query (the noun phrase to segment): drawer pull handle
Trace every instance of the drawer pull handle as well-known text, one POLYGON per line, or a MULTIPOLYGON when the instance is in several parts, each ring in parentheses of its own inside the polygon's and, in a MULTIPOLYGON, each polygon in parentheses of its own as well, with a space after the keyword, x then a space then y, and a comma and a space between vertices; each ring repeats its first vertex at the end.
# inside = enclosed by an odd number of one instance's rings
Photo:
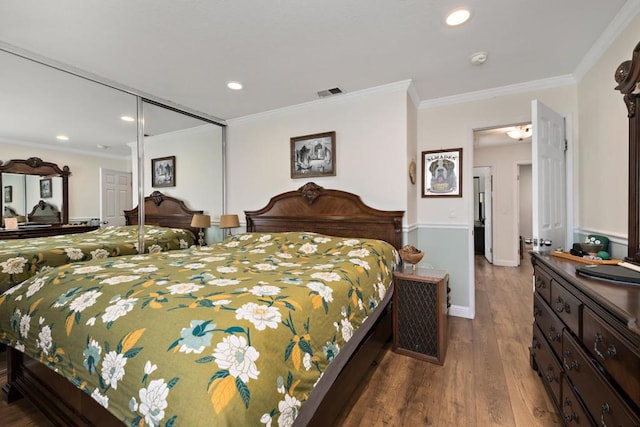
POLYGON ((537 279, 536 277, 536 283, 535 285, 537 289, 542 289, 546 287, 545 285, 545 281, 543 279, 538 277, 537 279))
POLYGON ((554 370, 552 365, 549 365, 547 369, 547 374, 545 374, 545 376, 548 382, 551 383, 554 381, 558 381, 558 376, 554 374, 554 370))
POLYGON ((596 333, 594 341, 594 350, 598 356, 604 360, 608 357, 612 358, 616 356, 617 352, 617 351, 614 345, 612 344, 607 348, 606 353, 607 354, 604 354, 599 350, 598 345, 603 341, 603 337, 600 333, 596 333))
POLYGON ((540 316, 542 313, 539 307, 535 304, 534 303, 533 315, 534 313, 534 318, 540 316))
POLYGON ((560 333, 556 332, 555 328, 553 325, 549 327, 549 331, 548 336, 549 341, 560 341, 560 337, 561 337, 560 333))
POLYGON ((568 357, 570 357, 570 353, 571 352, 567 351, 563 360, 564 366, 566 370, 573 370, 578 371, 579 365, 580 364, 576 361, 578 360, 573 360, 570 364, 568 361, 568 357))
POLYGON ((534 334, 532 341, 532 348, 535 349, 539 349, 541 347, 539 342, 536 336, 534 334))
POLYGON ((563 406, 563 410, 562 408, 563 416, 568 424, 569 423, 574 420, 578 421, 578 416, 576 412, 570 413, 572 414, 567 414, 567 411, 565 411, 565 408, 571 408, 571 402, 569 398, 568 397, 564 399, 563 406))
POLYGON ((564 302, 562 298, 558 297, 556 301, 555 308, 558 313, 560 313, 564 310, 568 315, 570 312, 570 306, 568 303, 564 302))
POLYGON ((608 404, 609 403, 604 403, 601 408, 601 415, 600 419, 601 421, 601 425, 604 427, 606 427, 606 423, 604 419, 604 416, 610 412, 610 408, 608 404))

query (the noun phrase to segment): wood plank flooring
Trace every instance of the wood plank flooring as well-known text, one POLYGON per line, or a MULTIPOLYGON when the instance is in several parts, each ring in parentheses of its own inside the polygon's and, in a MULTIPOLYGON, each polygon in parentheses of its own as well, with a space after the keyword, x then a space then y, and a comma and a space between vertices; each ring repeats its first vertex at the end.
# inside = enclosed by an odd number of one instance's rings
MULTIPOLYGON (((481 426, 562 426, 539 378, 530 367, 528 347, 531 340, 532 316, 532 268, 527 257, 520 268, 491 266, 482 257, 476 256, 476 318, 472 320, 453 317, 449 318, 449 343, 444 366, 439 366, 394 353, 388 348, 377 366, 371 370, 359 393, 355 394, 335 424, 343 427, 368 426, 481 426)), ((0 423, 4 426, 48 426, 49 422, 24 399, 11 405, 0 400, 0 423)), ((0 388, 7 380, 0 375, 0 388)))

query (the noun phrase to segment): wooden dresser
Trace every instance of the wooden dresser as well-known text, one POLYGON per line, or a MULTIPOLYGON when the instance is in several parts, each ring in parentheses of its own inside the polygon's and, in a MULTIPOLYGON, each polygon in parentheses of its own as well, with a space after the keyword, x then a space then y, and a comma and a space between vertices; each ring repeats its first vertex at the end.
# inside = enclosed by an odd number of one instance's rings
POLYGON ((566 425, 631 426, 640 426, 640 306, 640 286, 621 284, 587 278, 576 274, 575 268, 584 264, 539 253, 532 253, 534 272, 533 336, 530 351, 532 368, 537 370, 544 384, 566 425))
POLYGON ((97 225, 86 225, 57 225, 34 227, 18 228, 20 229, 12 230, 0 229, 0 240, 10 240, 43 237, 66 234, 82 233, 95 230, 100 227, 97 225))

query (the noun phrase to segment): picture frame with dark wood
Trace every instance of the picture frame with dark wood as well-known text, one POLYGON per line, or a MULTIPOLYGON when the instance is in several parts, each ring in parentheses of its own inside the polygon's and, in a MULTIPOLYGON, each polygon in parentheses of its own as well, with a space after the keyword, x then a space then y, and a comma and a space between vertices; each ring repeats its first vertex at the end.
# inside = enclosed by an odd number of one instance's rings
POLYGON ((176 156, 168 156, 166 157, 156 158, 151 160, 152 183, 152 187, 174 187, 176 184, 176 156))
POLYGON ((11 203, 12 201, 12 193, 13 193, 11 185, 4 187, 4 202, 7 203, 11 203))
POLYGON ((336 131, 327 132, 296 137, 291 137, 290 142, 291 170, 291 178, 303 178, 329 176, 336 176, 336 131))
POLYGON ((40 198, 44 199, 45 198, 51 198, 52 196, 52 179, 50 178, 45 178, 40 180, 40 198))
POLYGON ((427 151, 422 151, 422 197, 462 197, 462 148, 427 151))

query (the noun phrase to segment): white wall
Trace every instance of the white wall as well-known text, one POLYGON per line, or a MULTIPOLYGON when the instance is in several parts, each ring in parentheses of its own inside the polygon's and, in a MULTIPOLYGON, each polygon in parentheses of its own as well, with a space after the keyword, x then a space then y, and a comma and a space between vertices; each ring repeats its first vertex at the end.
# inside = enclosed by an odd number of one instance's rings
POLYGON ((501 145, 478 148, 474 149, 473 157, 474 167, 488 166, 492 168, 493 180, 492 218, 493 224, 493 264, 503 266, 519 266, 518 243, 519 230, 517 229, 518 197, 517 164, 531 162, 531 141, 524 141, 517 144, 501 145))
POLYGON ((407 94, 408 82, 401 82, 360 92, 340 95, 280 110, 228 121, 227 148, 228 171, 227 175, 228 211, 239 215, 244 223, 244 210, 256 210, 265 206, 271 197, 282 192, 294 190, 311 181, 328 189, 339 189, 360 195, 363 201, 374 208, 386 210, 407 210, 407 94), (290 174, 290 137, 336 131, 336 176, 305 179, 291 179, 290 174))
POLYGON ((123 171, 130 171, 131 160, 127 158, 104 157, 54 150, 47 150, 40 146, 35 147, 24 144, 16 144, 0 142, 0 151, 3 162, 13 159, 26 159, 30 157, 38 157, 45 161, 57 164, 61 168, 68 165, 71 172, 69 179, 69 221, 76 219, 100 218, 100 181, 99 168, 106 168, 123 171))
POLYGON ((623 61, 630 60, 632 52, 640 40, 640 15, 633 20, 596 64, 591 68, 578 85, 579 95, 580 149, 578 160, 580 166, 577 180, 581 191, 578 210, 577 224, 583 232, 607 235, 626 245, 628 201, 628 128, 627 110, 621 94, 614 89, 617 84, 614 78, 614 72, 623 61))

